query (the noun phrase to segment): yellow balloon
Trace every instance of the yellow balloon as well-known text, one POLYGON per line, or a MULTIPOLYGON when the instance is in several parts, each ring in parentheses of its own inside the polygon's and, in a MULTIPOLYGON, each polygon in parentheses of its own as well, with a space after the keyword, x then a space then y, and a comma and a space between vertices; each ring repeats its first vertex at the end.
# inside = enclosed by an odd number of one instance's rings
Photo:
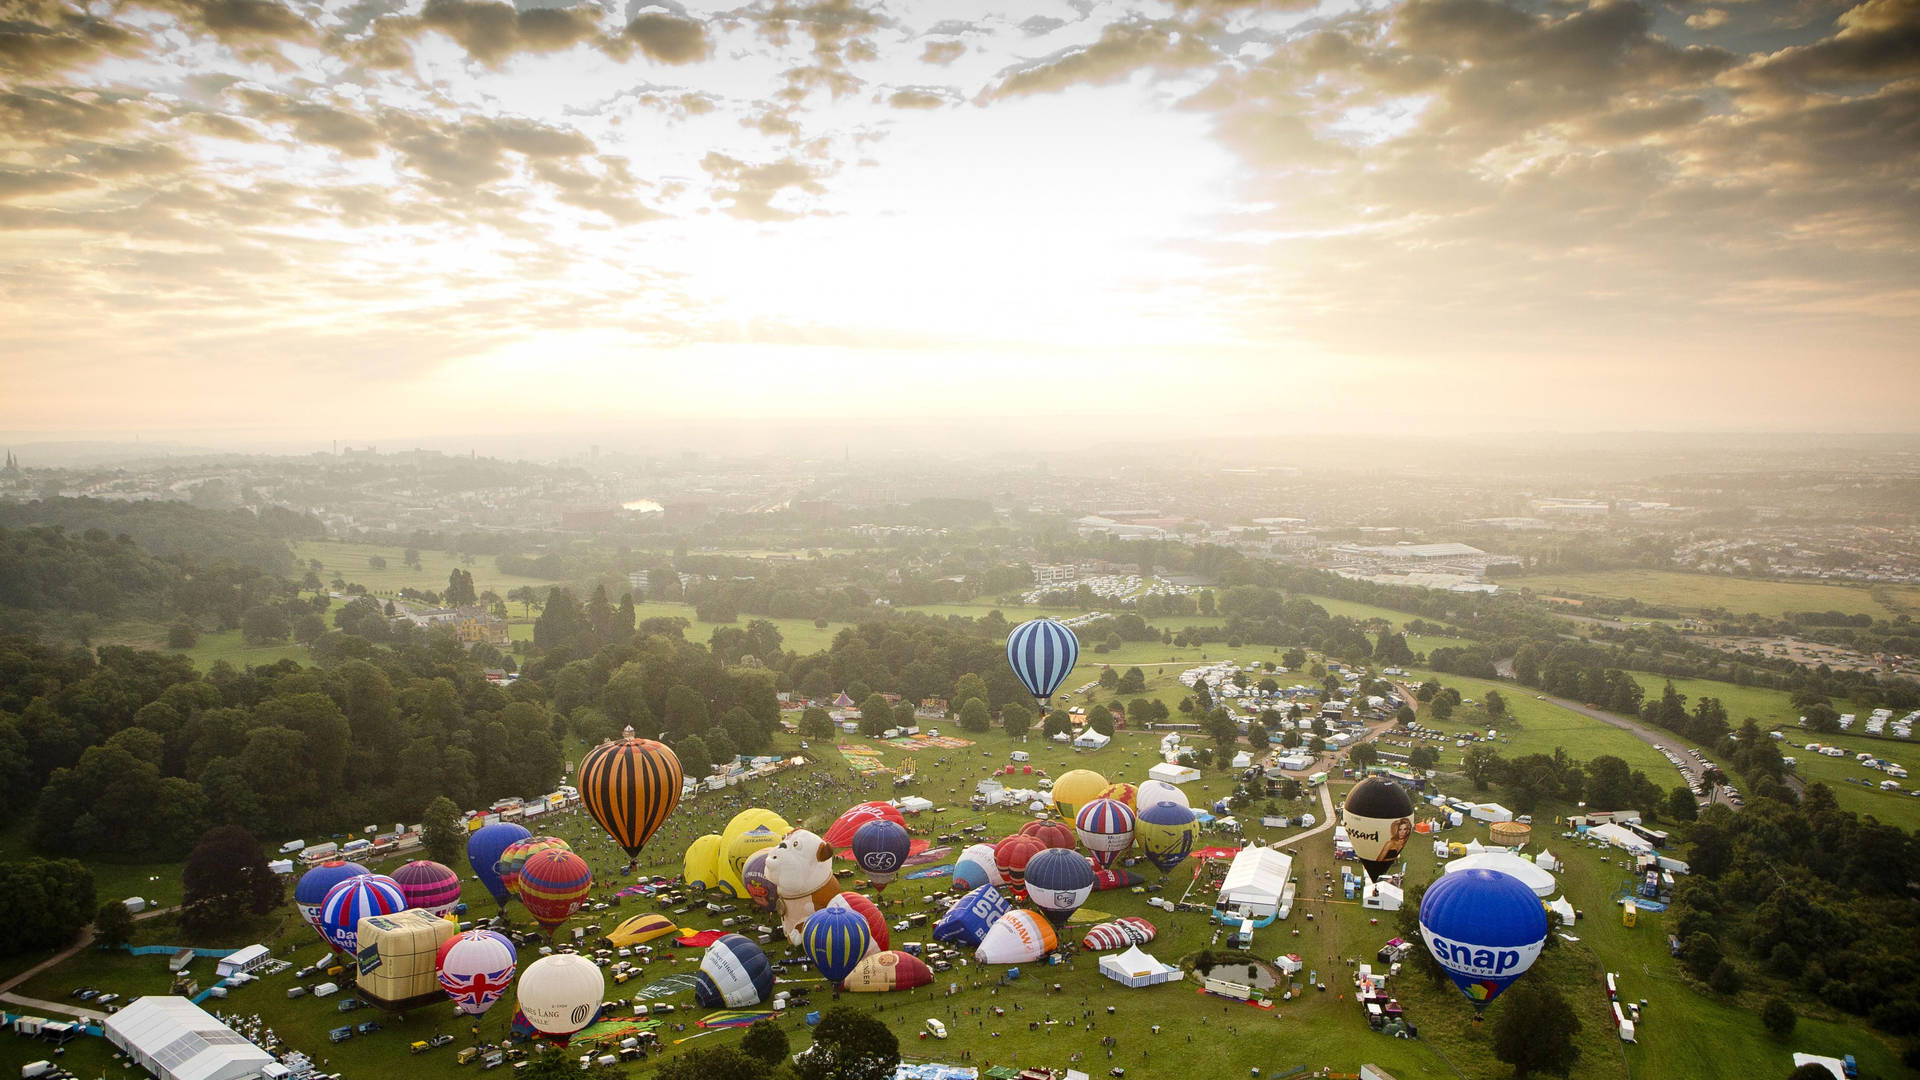
POLYGON ((1097 797, 1110 786, 1109 781, 1099 773, 1083 769, 1075 769, 1064 774, 1055 781, 1052 791, 1054 801, 1061 815, 1070 822, 1086 803, 1097 797))
POLYGON ((707 834, 695 840, 686 851, 683 872, 684 881, 692 888, 699 889, 712 888, 719 884, 718 856, 722 840, 720 834, 707 834))
POLYGON ((723 830, 716 860, 719 885, 736 897, 744 897, 748 894, 740 874, 746 861, 754 852, 777 843, 792 828, 779 814, 764 808, 750 808, 735 815, 723 830))

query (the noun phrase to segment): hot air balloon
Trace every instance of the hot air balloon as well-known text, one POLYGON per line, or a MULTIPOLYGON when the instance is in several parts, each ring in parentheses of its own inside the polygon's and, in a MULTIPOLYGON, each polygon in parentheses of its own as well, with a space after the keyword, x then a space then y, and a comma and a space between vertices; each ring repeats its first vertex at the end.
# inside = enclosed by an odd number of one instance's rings
POLYGON ((682 931, 667 915, 648 913, 627 918, 615 927, 607 936, 614 947, 628 947, 666 936, 682 936, 682 931))
POLYGON ((398 884, 387 876, 369 874, 349 877, 335 884, 328 892, 322 902, 320 916, 322 932, 332 947, 342 955, 353 956, 358 952, 357 930, 360 920, 368 916, 393 914, 406 908, 405 897, 398 884))
POLYGON ((1082 906, 1093 890, 1094 874, 1092 865, 1086 856, 1068 849, 1050 848, 1033 855, 1026 868, 1026 887, 1029 898, 1057 929, 1064 925, 1073 912, 1082 906))
POLYGON ((765 911, 776 911, 778 896, 777 890, 765 871, 769 852, 761 849, 749 856, 742 868, 741 875, 748 899, 758 908, 765 911))
POLYGON ((720 873, 723 887, 736 897, 744 898, 749 894, 743 878, 745 865, 753 856, 777 845, 789 828, 783 821, 777 830, 762 824, 739 834, 726 843, 720 857, 720 873))
POLYGON ((1145 808, 1164 801, 1174 802, 1181 806, 1190 808, 1190 802, 1184 790, 1178 786, 1157 780, 1147 780, 1137 787, 1134 805, 1136 815, 1145 808))
POLYGON ((884 915, 873 901, 858 892, 843 892, 828 904, 851 908, 863 916, 867 922, 873 939, 872 951, 890 949, 890 932, 884 915))
POLYGON ((976 844, 965 848, 956 861, 953 873, 954 889, 959 890, 971 890, 983 885, 1001 885, 1007 882, 996 866, 994 845, 976 844))
POLYGON ((720 834, 706 834, 693 841, 686 850, 683 865, 683 880, 690 889, 701 891, 717 886, 720 880, 718 865, 718 855, 722 841, 720 834))
POLYGON ((774 973, 764 952, 757 944, 740 934, 725 934, 708 948, 695 978, 694 995, 697 1005, 707 1008, 742 1008, 758 1004, 771 996, 774 983, 774 973))
POLYGON ((1025 887, 1025 872, 1030 859, 1042 851, 1048 850, 1037 838, 1023 834, 1015 834, 1000 841, 995 847, 995 866, 1005 880, 1017 891, 1023 891, 1025 887))
POLYGON ((809 915, 803 927, 802 940, 806 953, 822 976, 832 983, 838 984, 849 974, 870 949, 872 942, 871 931, 864 916, 851 908, 830 903, 809 915))
POLYGON ((851 845, 854 835, 861 826, 873 820, 886 820, 904 826, 905 818, 898 808, 887 802, 866 802, 854 806, 843 812, 822 838, 837 851, 843 851, 851 845))
POLYGON ((550 851, 537 853, 522 867, 519 878, 519 892, 522 902, 540 925, 551 935, 554 930, 582 907, 593 885, 592 875, 586 862, 572 851, 550 851))
POLYGON ((1379 777, 1370 777, 1361 781, 1350 790, 1344 804, 1343 822, 1348 840, 1370 880, 1377 880, 1390 869, 1413 832, 1413 801, 1407 790, 1394 781, 1379 777))
POLYGON ((912 839, 903 826, 887 820, 876 820, 862 824, 855 834, 852 845, 856 861, 876 889, 882 891, 895 877, 910 853, 912 839))
POLYGON ((1035 820, 1024 823, 1018 831, 1022 834, 1032 836, 1041 841, 1046 847, 1072 849, 1075 845, 1076 834, 1070 821, 1066 822, 1051 820, 1035 820))
POLYGON ((489 930, 475 930, 459 934, 443 943, 436 957, 436 966, 439 983, 462 1013, 481 1016, 503 995, 511 983, 516 968, 517 954, 511 942, 505 935, 489 930))
POLYGON ((498 822, 478 829, 470 835, 467 847, 467 854, 471 870, 503 910, 511 895, 496 868, 504 854, 511 845, 531 835, 528 830, 516 823, 498 822))
POLYGON ((1111 784, 1099 793, 1099 798, 1110 798, 1125 804, 1129 810, 1136 810, 1138 805, 1137 798, 1137 790, 1134 785, 1122 782, 1111 784))
POLYGON ((357 962, 356 985, 360 997, 386 1011, 404 1011, 440 1000, 442 988, 438 980, 436 958, 443 944, 460 934, 455 923, 421 909, 410 909, 387 915, 370 915, 360 921, 357 934, 357 962))
POLYGON ((629 726, 625 738, 598 746, 587 752, 580 763, 578 783, 584 805, 599 824, 633 860, 639 853, 679 804, 684 776, 678 759, 670 748, 656 741, 633 737, 629 726))
POLYGON ((992 885, 983 884, 959 899, 933 929, 932 935, 935 940, 952 942, 970 947, 978 946, 995 922, 1012 908, 1004 896, 992 885))
POLYGON ((1195 816, 1192 810, 1182 803, 1162 801, 1144 807, 1136 818, 1135 841, 1143 857, 1163 871, 1169 871, 1185 859, 1192 849, 1195 837, 1195 816))
POLYGON ((1136 823, 1134 814, 1123 801, 1107 797, 1095 798, 1082 808, 1075 820, 1077 834, 1082 844, 1101 868, 1110 867, 1117 857, 1133 843, 1136 823))
POLYGON ((933 983, 933 972, 920 958, 904 952, 880 951, 863 958, 844 981, 844 989, 853 992, 883 992, 912 989, 933 983))
POLYGON ((504 888, 513 896, 519 897, 519 877, 524 864, 536 854, 546 851, 571 851, 570 845, 565 841, 556 837, 544 836, 529 836, 510 845, 503 852, 500 861, 495 868, 504 888))
POLYGON ((418 860, 401 865, 390 877, 400 886, 409 908, 417 908, 439 917, 452 913, 460 898, 460 880, 456 872, 441 863, 425 860, 418 860))
POLYGON ((1022 623, 1010 633, 1007 644, 1008 661, 1015 675, 1034 697, 1043 716, 1047 710, 1049 698, 1065 680, 1078 660, 1079 644, 1074 632, 1059 621, 1043 618, 1022 623))
POLYGON ((342 881, 372 873, 357 863, 335 860, 322 863, 303 874, 296 884, 294 900, 295 906, 302 916, 321 938, 333 947, 332 941, 320 920, 321 909, 328 892, 342 881))
POLYGON ((1097 951, 1122 948, 1152 941, 1158 932, 1148 920, 1137 917, 1122 917, 1095 926, 1083 937, 1082 946, 1090 950, 1097 951))
POLYGON ((534 960, 520 976, 516 995, 519 1011, 534 1030, 550 1036, 566 1037, 587 1027, 598 1013, 606 989, 602 971, 590 960, 577 954, 557 953, 534 960))
POLYGON ((1478 1012, 1531 967, 1541 950, 1549 928, 1545 910, 1530 888, 1516 878, 1488 869, 1471 869, 1443 875, 1429 886, 1422 897, 1419 914, 1420 935, 1433 956, 1478 1012))
POLYGON ((1083 769, 1075 769, 1067 772, 1056 780, 1051 792, 1055 805, 1063 817, 1072 822, 1080 808, 1111 786, 1105 777, 1094 771, 1083 769))
POLYGON ((1038 960, 1058 947, 1058 940, 1053 928, 1046 919, 1035 913, 1024 909, 1015 909, 1005 914, 993 924, 974 954, 979 962, 990 964, 1020 964, 1038 960))

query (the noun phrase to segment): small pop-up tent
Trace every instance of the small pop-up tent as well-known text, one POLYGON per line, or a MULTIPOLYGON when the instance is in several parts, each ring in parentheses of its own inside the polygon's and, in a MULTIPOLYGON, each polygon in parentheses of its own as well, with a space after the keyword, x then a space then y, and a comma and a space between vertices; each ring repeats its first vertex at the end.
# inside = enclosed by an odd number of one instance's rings
POLYGON ((1143 987, 1181 979, 1184 973, 1178 968, 1164 964, 1135 945, 1124 952, 1102 956, 1099 965, 1100 974, 1129 987, 1143 987))

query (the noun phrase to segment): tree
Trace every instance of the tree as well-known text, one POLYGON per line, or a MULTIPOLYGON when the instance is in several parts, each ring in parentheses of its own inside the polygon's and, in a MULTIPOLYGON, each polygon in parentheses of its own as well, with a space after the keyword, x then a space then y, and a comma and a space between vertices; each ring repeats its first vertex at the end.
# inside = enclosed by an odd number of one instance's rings
POLYGON ((258 604, 250 608, 241 617, 241 627, 243 639, 248 644, 266 644, 285 640, 290 632, 288 617, 283 609, 276 605, 258 604))
POLYGON ((1499 770, 1500 760, 1498 753, 1490 747, 1475 744, 1467 749, 1463 758, 1463 773, 1468 781, 1473 784, 1476 791, 1486 791, 1499 770))
POLYGON ((1256 720, 1249 724, 1247 734, 1249 744, 1255 751, 1265 751, 1270 744, 1270 732, 1263 722, 1256 720))
POLYGON ((1507 704, 1505 698, 1496 690, 1488 690, 1483 697, 1483 704, 1488 715, 1495 719, 1503 719, 1507 714, 1507 704))
POLYGON ((406 547, 403 551, 403 564, 416 569, 421 569, 420 555, 419 550, 414 547, 406 547))
MULTIPOLYGON (((768 1062, 751 1053, 743 1040, 741 1048, 719 1047, 693 1051, 667 1060, 652 1076, 658 1080, 766 1080, 778 1074, 769 1070, 779 1062, 768 1062)), ((786 1035, 765 1021, 759 1021, 753 1027, 774 1030, 781 1040, 782 1047, 786 1046, 786 1035)), ((571 1076, 578 1076, 578 1066, 569 1062, 571 1076)), ((626 1075, 616 1067, 608 1067, 617 1077, 626 1075)))
POLYGON ((227 824, 208 831, 188 856, 182 873, 183 901, 182 925, 191 932, 204 932, 235 922, 250 914, 265 914, 282 902, 282 879, 268 868, 268 858, 260 842, 246 828, 227 824))
POLYGON ((861 704, 861 716, 859 729, 862 735, 877 737, 893 726, 893 712, 891 702, 882 694, 875 692, 869 694, 861 704))
POLYGON ((1429 710, 1435 719, 1444 721, 1450 718, 1454 710, 1454 703, 1449 697, 1442 695, 1436 695, 1428 704, 1429 710))
POLYGON ((1722 961, 1722 951, 1716 939, 1705 931, 1697 931, 1687 936, 1682 946, 1680 957, 1684 966, 1697 978, 1706 979, 1722 961))
POLYGON ((784 1062, 790 1054, 790 1043, 786 1032, 771 1022, 763 1020, 754 1023, 748 1028, 740 1047, 741 1052, 770 1066, 776 1066, 784 1062))
POLYGON ((1503 996, 1503 1004, 1494 1023, 1493 1050, 1497 1059, 1513 1066, 1515 1078, 1524 1078, 1536 1070, 1565 1076, 1579 1056, 1579 1050, 1573 1040, 1583 1026, 1572 1008, 1557 990, 1541 983, 1523 981, 1503 996))
POLYGON ((1049 738, 1059 734, 1066 734, 1072 731, 1072 718, 1064 709, 1054 709, 1046 715, 1042 722, 1042 734, 1049 738))
POLYGON ((1102 735, 1111 736, 1114 731, 1114 715, 1112 711, 1107 705, 1090 703, 1087 708, 1087 726, 1102 735))
POLYGON ((371 569, 380 570, 386 569, 388 565, 387 560, 381 556, 368 556, 368 564, 371 569))
POLYGON ((965 702, 976 698, 990 709, 992 699, 985 681, 977 674, 969 672, 960 676, 956 682, 954 691, 950 698, 950 702, 959 703, 963 708, 965 702))
POLYGON ((1119 678, 1116 688, 1117 693, 1124 694, 1140 694, 1145 692, 1145 676, 1141 668, 1135 666, 1130 668, 1119 678))
POLYGON ((1763 1025, 1768 1032, 1776 1038, 1783 1039, 1790 1035, 1797 1023, 1797 1015, 1791 1005, 1777 995, 1768 998, 1762 1008, 1761 1017, 1763 1025))
POLYGON ((1540 649, 1535 645, 1530 643, 1520 647, 1514 656, 1513 663, 1516 678, 1521 682, 1530 686, 1539 684, 1540 666, 1540 649))
POLYGON ((1099 678, 1099 685, 1102 689, 1115 690, 1119 682, 1119 674, 1110 666, 1103 666, 1099 678))
POLYGON ((96 944, 117 947, 127 943, 131 938, 133 927, 133 914, 123 901, 110 899, 101 905, 94 918, 93 925, 96 944))
POLYGON ((866 1011, 838 1005, 827 1011, 814 1032, 814 1043, 797 1064, 796 1072, 804 1080, 891 1080, 900 1060, 898 1039, 885 1025, 866 1011))
POLYGON ((1744 986, 1744 977, 1735 965, 1723 958, 1714 968, 1708 977, 1707 982, 1716 993, 1730 997, 1738 994, 1744 986))
POLYGON ((1349 753, 1350 760, 1355 764, 1363 768, 1369 767, 1377 763, 1379 758, 1379 749, 1371 742, 1365 742, 1354 745, 1349 753))
POLYGON ((191 649, 197 644, 199 633, 198 627, 188 618, 183 617, 169 627, 167 637, 168 647, 174 649, 191 649))
POLYGON ((1667 816, 1677 822, 1691 822, 1697 819, 1698 809, 1694 794, 1688 787, 1679 786, 1672 789, 1667 800, 1667 816))
POLYGON ((1024 738, 1032 727, 1034 718, 1033 713, 1024 706, 1016 702, 1011 702, 1002 708, 1002 727, 1008 736, 1015 739, 1024 738))
POLYGON ((698 736, 690 735, 682 738, 673 746, 676 755, 681 763, 684 775, 696 779, 703 779, 711 774, 713 764, 707 744, 698 736))
POLYGON ((800 734, 810 738, 830 738, 834 732, 834 727, 831 715, 827 709, 819 706, 810 706, 803 713, 799 726, 800 734))
POLYGON ((0 863, 0 956, 34 950, 67 946, 97 912, 93 874, 81 863, 72 859, 28 859, 0 863))
POLYGON ((958 715, 959 724, 963 730, 973 733, 984 733, 990 729, 992 721, 991 714, 985 701, 977 697, 965 700, 958 715))
POLYGON ((1633 786, 1630 766, 1621 758, 1611 755, 1601 755, 1586 764, 1587 780, 1586 801, 1592 810, 1628 809, 1633 803, 1633 786))
POLYGON ((422 819, 422 839, 428 858, 449 866, 455 866, 466 850, 467 830, 461 825, 459 808, 452 800, 443 795, 435 798, 427 806, 422 819))
POLYGON ((456 567, 450 573, 448 585, 443 600, 448 607, 474 606, 478 601, 471 572, 456 567))
POLYGON ((1434 768, 1438 764, 1439 758, 1439 750, 1431 745, 1421 744, 1413 747, 1409 752, 1409 765, 1416 770, 1426 770, 1434 768))
POLYGON ((1395 711, 1395 722, 1402 727, 1408 727, 1416 721, 1416 714, 1410 705, 1402 704, 1395 711))

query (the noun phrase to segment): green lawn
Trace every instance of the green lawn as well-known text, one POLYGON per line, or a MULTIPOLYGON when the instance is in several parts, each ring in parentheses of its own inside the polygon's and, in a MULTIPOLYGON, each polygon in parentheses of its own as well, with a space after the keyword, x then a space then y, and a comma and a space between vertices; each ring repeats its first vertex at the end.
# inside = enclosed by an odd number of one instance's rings
MULTIPOLYGON (((1619 756, 1635 769, 1642 769, 1663 791, 1682 783, 1677 770, 1661 755, 1630 732, 1593 721, 1587 717, 1536 698, 1532 690, 1519 684, 1467 678, 1443 673, 1416 671, 1416 678, 1407 680, 1411 685, 1428 678, 1460 691, 1464 697, 1479 701, 1491 690, 1497 690, 1507 702, 1515 722, 1499 728, 1502 740, 1494 745, 1505 758, 1537 753, 1551 755, 1556 748, 1564 748, 1572 757, 1584 761, 1603 755, 1619 756)), ((1431 720, 1428 710, 1422 709, 1420 723, 1451 731, 1462 730, 1459 724, 1431 720)), ((1457 764, 1460 755, 1450 749, 1443 755, 1443 762, 1457 764)), ((1668 746, 1691 748, 1685 741, 1675 736, 1668 746)))
POLYGON ((292 659, 303 664, 309 663, 309 651, 305 646, 287 642, 265 645, 247 645, 238 629, 216 632, 202 632, 194 648, 174 651, 167 646, 167 626, 151 620, 125 620, 106 627, 95 635, 95 644, 116 644, 164 652, 179 652, 189 657, 197 668, 205 670, 217 661, 224 660, 237 669, 270 665, 284 659, 292 659))
POLYGON ((1788 611, 1838 611, 1854 614, 1868 614, 1881 618, 1920 611, 1920 586, 1867 586, 1763 580, 1674 572, 1622 570, 1584 573, 1551 573, 1513 579, 1508 585, 1541 594, 1636 599, 1646 603, 1686 610, 1725 609, 1734 613, 1777 617, 1788 611))
POLYGON ((547 587, 555 583, 543 579, 504 574, 498 570, 493 556, 476 556, 471 564, 464 564, 442 550, 419 548, 421 569, 415 570, 401 563, 405 548, 327 540, 293 542, 296 578, 309 570, 309 560, 320 559, 324 568, 318 572, 324 582, 337 574, 347 582, 363 584, 372 592, 390 594, 408 586, 438 592, 446 589, 452 569, 463 568, 472 573, 476 592, 491 590, 504 598, 510 590, 523 586, 547 587), (388 563, 384 569, 373 569, 368 560, 377 555, 388 563))

